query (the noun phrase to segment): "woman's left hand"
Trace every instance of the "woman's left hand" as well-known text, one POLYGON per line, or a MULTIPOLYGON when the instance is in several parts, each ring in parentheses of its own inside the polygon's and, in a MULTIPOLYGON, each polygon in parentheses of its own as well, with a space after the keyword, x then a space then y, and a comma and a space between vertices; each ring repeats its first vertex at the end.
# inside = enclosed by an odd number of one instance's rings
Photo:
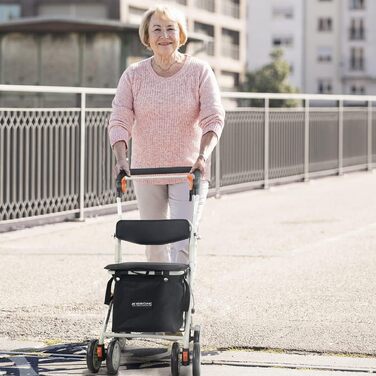
POLYGON ((192 173, 197 170, 201 170, 200 171, 203 176, 206 170, 206 162, 203 156, 199 156, 194 164, 191 169, 190 173, 192 173))

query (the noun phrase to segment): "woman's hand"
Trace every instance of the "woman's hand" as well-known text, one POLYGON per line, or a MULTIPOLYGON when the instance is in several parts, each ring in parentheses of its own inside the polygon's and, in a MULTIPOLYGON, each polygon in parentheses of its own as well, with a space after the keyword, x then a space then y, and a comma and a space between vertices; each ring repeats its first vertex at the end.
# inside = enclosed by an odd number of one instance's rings
POLYGON ((129 177, 130 175, 130 169, 127 157, 127 147, 125 142, 123 141, 117 141, 113 146, 113 151, 115 155, 116 161, 117 161, 113 169, 113 176, 115 180, 122 169, 129 177))
POLYGON ((113 168, 113 176, 115 180, 121 171, 123 170, 126 174, 128 176, 130 176, 130 170, 128 160, 125 158, 117 161, 117 162, 113 168))
POLYGON ((199 155, 199 156, 194 164, 191 169, 190 173, 192 173, 197 170, 199 170, 203 176, 206 170, 206 161, 203 155, 199 155))

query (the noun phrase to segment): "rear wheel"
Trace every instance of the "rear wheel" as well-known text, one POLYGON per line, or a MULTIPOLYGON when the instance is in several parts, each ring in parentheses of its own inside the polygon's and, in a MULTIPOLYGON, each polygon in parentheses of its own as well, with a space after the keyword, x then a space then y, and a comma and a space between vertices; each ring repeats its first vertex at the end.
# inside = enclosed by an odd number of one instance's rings
POLYGON ((117 339, 113 339, 109 344, 107 350, 106 360, 107 372, 109 374, 117 374, 120 366, 121 349, 119 341, 117 339))
POLYGON ((180 350, 178 342, 174 342, 172 346, 171 355, 171 375, 174 376, 179 376, 180 368, 180 350))
POLYGON ((98 357, 98 340, 92 340, 88 343, 86 357, 86 361, 87 367, 91 372, 96 373, 98 372, 101 366, 102 361, 103 360, 98 357))

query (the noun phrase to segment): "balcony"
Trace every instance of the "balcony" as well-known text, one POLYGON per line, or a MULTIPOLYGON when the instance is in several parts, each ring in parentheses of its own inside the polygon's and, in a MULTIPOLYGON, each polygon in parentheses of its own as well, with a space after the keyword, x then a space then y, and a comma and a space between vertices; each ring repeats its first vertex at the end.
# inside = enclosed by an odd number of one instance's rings
POLYGON ((215 13, 215 0, 196 0, 195 3, 196 7, 197 7, 204 10, 215 13))

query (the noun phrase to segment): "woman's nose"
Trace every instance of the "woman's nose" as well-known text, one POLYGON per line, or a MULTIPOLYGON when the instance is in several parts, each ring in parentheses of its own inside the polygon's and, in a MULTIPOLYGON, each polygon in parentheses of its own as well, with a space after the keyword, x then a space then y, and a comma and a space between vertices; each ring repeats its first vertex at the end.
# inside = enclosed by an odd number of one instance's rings
POLYGON ((165 38, 169 37, 168 36, 168 34, 167 30, 162 30, 162 36, 165 38))

